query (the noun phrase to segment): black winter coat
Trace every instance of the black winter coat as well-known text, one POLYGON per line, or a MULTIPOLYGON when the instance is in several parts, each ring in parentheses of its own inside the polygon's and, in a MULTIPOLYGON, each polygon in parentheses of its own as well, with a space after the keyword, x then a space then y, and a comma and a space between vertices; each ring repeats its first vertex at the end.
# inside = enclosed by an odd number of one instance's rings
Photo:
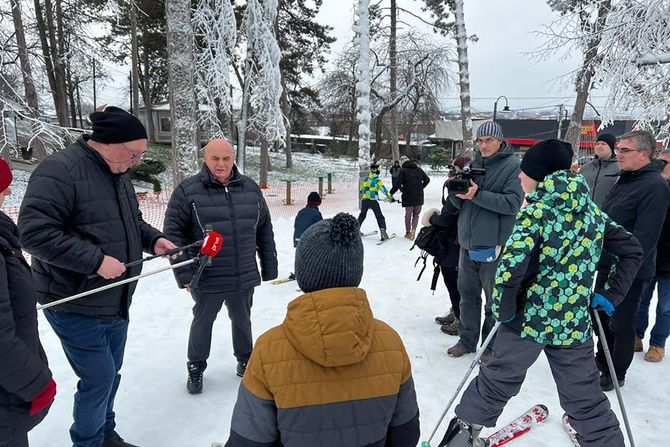
POLYGON ((9 217, 0 212, 0 442, 17 437, 26 433, 43 419, 48 411, 48 407, 33 416, 29 416, 30 402, 41 393, 50 381, 52 376, 48 366, 46 356, 39 341, 35 291, 30 269, 22 255, 18 237, 18 230, 9 217))
POLYGON ((443 202, 443 206, 440 214, 433 215, 430 219, 430 224, 435 227, 444 231, 442 237, 442 243, 446 250, 437 260, 440 265, 446 267, 457 267, 459 262, 460 246, 458 242, 458 218, 459 210, 448 199, 443 202))
POLYGON ((299 211, 294 222, 294 233, 293 237, 294 247, 297 247, 298 242, 304 231, 312 225, 322 220, 323 218, 317 206, 309 204, 307 206, 299 211))
POLYGON ((670 208, 669 206, 657 245, 656 272, 654 276, 664 278, 670 278, 670 208))
MULTIPOLYGON (((204 228, 208 225, 223 236, 222 248, 202 274, 198 287, 203 292, 229 292, 250 289, 265 281, 275 279, 278 274, 278 264, 270 213, 258 185, 250 178, 240 174, 235 166, 229 183, 225 186, 213 177, 204 164, 200 173, 184 180, 174 191, 168 205, 164 223, 164 231, 167 237, 179 246, 186 245, 202 238, 204 228), (259 274, 256 258, 257 251, 261 262, 261 274, 259 274)), ((181 289, 192 280, 196 267, 190 264, 174 271, 178 285, 181 289)), ((199 249, 195 248, 174 261, 180 262, 196 255, 199 249)))
POLYGON ((403 165, 398 175, 397 186, 394 186, 390 192, 392 196, 397 190, 401 190, 402 194, 401 198, 403 207, 420 206, 424 205, 424 188, 429 184, 430 180, 423 170, 411 161, 407 161, 403 165))
MULTIPOLYGON (((655 273, 657 244, 670 202, 670 190, 667 181, 659 175, 666 163, 655 160, 649 164, 636 171, 622 171, 618 181, 606 198, 602 208, 606 214, 638 239, 643 249, 643 259, 635 279, 645 280, 652 278, 655 273)), ((608 271, 612 263, 612 259, 604 253, 598 265, 598 271, 608 271)))
MULTIPOLYGON (((50 156, 37 167, 31 175, 21 207, 18 223, 22 248, 33 256, 32 266, 38 301, 44 304, 104 285, 109 282, 100 277, 86 278, 98 270, 106 254, 124 263, 141 259, 144 251, 151 253, 156 241, 162 234, 143 220, 132 184, 126 174, 113 174, 100 154, 87 144, 88 136, 83 136, 65 149, 50 156)), ((55 306, 53 310, 103 317, 128 319, 129 309, 137 282, 133 282, 127 285, 109 289, 84 298, 55 306)), ((118 280, 141 274, 142 265, 128 268, 118 280)))

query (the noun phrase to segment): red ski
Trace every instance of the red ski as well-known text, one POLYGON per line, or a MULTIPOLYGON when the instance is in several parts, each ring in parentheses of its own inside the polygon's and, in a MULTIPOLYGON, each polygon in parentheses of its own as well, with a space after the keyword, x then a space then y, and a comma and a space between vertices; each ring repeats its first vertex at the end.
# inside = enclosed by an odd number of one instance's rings
POLYGON ((562 419, 563 427, 575 447, 580 447, 579 441, 578 440, 576 436, 577 434, 573 427, 571 425, 568 418, 567 414, 564 414, 562 419))
POLYGON ((548 416, 548 410, 545 405, 539 404, 532 407, 523 414, 487 438, 486 443, 486 447, 498 447, 516 439, 528 432, 537 425, 545 420, 548 416))

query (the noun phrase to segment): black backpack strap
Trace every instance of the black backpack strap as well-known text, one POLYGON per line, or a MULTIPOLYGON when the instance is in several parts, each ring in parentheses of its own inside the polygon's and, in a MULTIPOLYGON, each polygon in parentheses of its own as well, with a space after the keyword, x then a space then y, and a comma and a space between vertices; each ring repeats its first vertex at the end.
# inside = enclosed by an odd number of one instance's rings
POLYGON ((415 268, 417 263, 421 260, 423 260, 423 266, 421 269, 417 278, 417 281, 419 281, 422 275, 426 268, 427 257, 428 255, 426 252, 422 251, 420 256, 415 263, 415 268))

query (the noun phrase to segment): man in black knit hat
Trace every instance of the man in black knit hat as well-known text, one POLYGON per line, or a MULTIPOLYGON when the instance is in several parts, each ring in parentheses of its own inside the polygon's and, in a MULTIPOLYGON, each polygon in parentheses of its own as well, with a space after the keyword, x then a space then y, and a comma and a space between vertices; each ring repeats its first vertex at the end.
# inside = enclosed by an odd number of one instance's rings
POLYGON ((618 160, 615 153, 616 137, 609 133, 602 133, 598 137, 595 143, 594 150, 594 159, 580 168, 580 173, 584 176, 591 192, 591 199, 601 208, 607 195, 613 187, 618 179, 619 169, 618 160))
MULTIPOLYGON (((65 149, 55 153, 42 162, 32 173, 22 204, 18 223, 22 248, 33 256, 32 269, 39 303, 44 304, 107 284, 108 280, 133 277, 141 273, 141 265, 126 268, 123 264, 142 259, 142 252, 161 253, 176 246, 142 219, 133 187, 126 173, 129 168, 139 164, 147 147, 147 136, 143 125, 136 117, 116 107, 108 107, 103 111, 91 114, 92 134, 83 136, 65 149), (92 274, 98 274, 92 279, 87 278, 92 274)), ((113 288, 44 310, 45 316, 60 339, 65 354, 79 380, 74 400, 74 422, 70 430, 74 447, 132 447, 115 432, 114 398, 119 385, 129 321, 129 309, 137 283, 133 282, 125 286, 113 288)))

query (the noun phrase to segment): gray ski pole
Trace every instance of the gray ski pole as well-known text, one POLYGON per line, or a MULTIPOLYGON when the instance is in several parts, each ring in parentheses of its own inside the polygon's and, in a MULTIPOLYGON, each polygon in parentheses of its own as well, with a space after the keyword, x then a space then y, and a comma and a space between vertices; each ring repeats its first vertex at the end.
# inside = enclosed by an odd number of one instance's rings
POLYGON ((461 391, 470 375, 478 363, 483 354, 501 325, 501 321, 496 323, 479 349, 476 353, 475 357, 465 375, 459 384, 456 391, 449 401, 430 436, 427 441, 422 442, 421 447, 430 447, 430 443, 440 426, 451 406, 461 391))
POLYGON ((605 355, 617 398, 622 414, 629 441, 631 447, 635 447, 635 444, 623 399, 621 393, 612 359, 601 321, 598 310, 594 309, 593 314, 594 312, 598 327, 600 340, 604 350, 605 355))
POLYGON ((109 289, 132 282, 136 281, 142 278, 156 274, 165 271, 174 269, 194 263, 196 258, 192 258, 183 262, 154 270, 136 276, 112 283, 74 295, 46 304, 37 306, 37 310, 43 310, 60 304, 78 299, 109 289))

